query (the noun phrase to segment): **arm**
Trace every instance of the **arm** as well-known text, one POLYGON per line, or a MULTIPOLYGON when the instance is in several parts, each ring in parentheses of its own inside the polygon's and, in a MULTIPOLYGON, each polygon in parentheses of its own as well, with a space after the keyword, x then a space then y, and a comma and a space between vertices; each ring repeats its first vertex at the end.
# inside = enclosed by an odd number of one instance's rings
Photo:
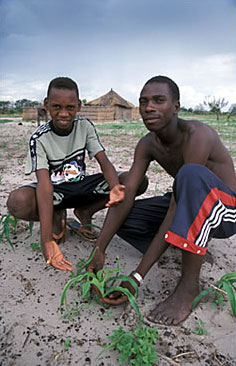
POLYGON ((104 151, 99 151, 95 156, 95 157, 99 164, 103 173, 105 179, 108 183, 110 188, 110 199, 106 206, 107 207, 115 206, 117 204, 123 201, 124 199, 125 193, 124 195, 125 186, 120 184, 119 181, 117 174, 114 167, 107 157, 104 151))
POLYGON ((126 180, 125 193, 125 200, 116 207, 111 207, 109 210, 103 225, 103 227, 97 240, 94 247, 98 248, 92 261, 89 268, 92 270, 96 271, 102 268, 104 263, 105 255, 105 251, 109 243, 114 235, 120 227, 126 218, 133 205, 134 199, 139 186, 143 179, 143 178, 151 160, 151 158, 148 152, 148 144, 145 138, 142 138, 138 144, 135 151, 134 161, 132 166, 129 172, 126 180))
MULTIPOLYGON (((147 251, 142 258, 141 262, 136 268, 135 272, 137 272, 144 278, 148 271, 150 270, 154 263, 156 263, 161 256, 166 250, 170 244, 165 241, 165 235, 169 228, 175 214, 176 205, 173 193, 172 195, 170 205, 165 218, 162 223, 158 231, 150 245, 147 251)), ((209 137, 206 133, 206 131, 199 131, 195 134, 194 132, 190 137, 189 135, 188 141, 185 145, 183 150, 184 164, 193 163, 205 165, 209 157, 211 149, 211 141, 209 137), (198 147, 201 146, 201 149, 198 147)), ((111 294, 110 297, 102 300, 103 302, 108 304, 117 305, 127 301, 127 297, 118 292, 117 293, 111 294)), ((127 282, 123 282, 121 286, 128 288, 132 294, 134 290, 131 284, 127 282)))
POLYGON ((63 256, 57 244, 53 239, 52 234, 53 212, 53 188, 49 177, 49 173, 47 169, 41 169, 36 172, 38 182, 36 190, 36 196, 39 215, 40 222, 41 236, 41 241, 43 254, 45 259, 47 263, 51 265, 55 268, 63 270, 72 270, 71 263, 66 260, 63 256))
MULTIPOLYGON (((144 278, 146 274, 151 268, 156 261, 157 261, 170 245, 165 241, 164 236, 166 232, 172 221, 175 211, 176 204, 175 203, 174 196, 172 195, 169 209, 163 222, 149 247, 147 251, 143 256, 141 261, 134 272, 138 273, 144 278)), ((102 298, 99 300, 106 304, 113 305, 118 305, 123 303, 127 301, 127 296, 122 294, 121 292, 114 292, 107 298, 102 298)), ((120 286, 127 288, 133 295, 135 292, 133 286, 128 282, 122 282, 120 286)), ((130 275, 137 283, 139 287, 140 283, 130 274, 130 275)))

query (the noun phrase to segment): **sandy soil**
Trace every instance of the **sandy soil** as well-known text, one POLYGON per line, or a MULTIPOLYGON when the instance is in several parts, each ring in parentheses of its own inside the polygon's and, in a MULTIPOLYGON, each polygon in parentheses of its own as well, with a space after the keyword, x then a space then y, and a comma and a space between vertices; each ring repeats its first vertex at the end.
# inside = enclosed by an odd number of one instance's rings
MULTIPOLYGON (((136 317, 129 307, 123 305, 106 309, 94 302, 84 307, 74 322, 64 319, 58 310, 62 289, 70 277, 70 273, 59 271, 45 265, 41 252, 33 251, 29 244, 39 242, 39 225, 35 223, 31 237, 27 222, 19 221, 16 234, 11 238, 15 246, 14 252, 6 242, 0 244, 1 295, 0 300, 0 366, 55 366, 59 365, 100 366, 116 366, 118 355, 115 351, 104 353, 101 358, 95 359, 108 340, 107 336, 111 334, 113 329, 123 326, 127 329, 134 329, 136 317), (57 358, 58 354, 63 351, 65 341, 68 336, 71 341, 71 346, 57 358)), ((210 300, 200 304, 181 326, 159 326, 160 337, 157 343, 157 350, 161 355, 156 365, 231 366, 236 365, 236 322, 232 315, 228 302, 223 309, 214 308, 210 300), (197 319, 204 321, 208 334, 203 336, 196 335, 191 331, 197 327, 197 319)), ((6 201, 9 191, 21 185, 34 179, 24 176, 24 164, 28 138, 36 127, 33 123, 17 121, 0 125, 0 215, 7 214, 6 201)), ((171 248, 157 265, 152 268, 141 287, 138 301, 141 311, 147 312, 156 302, 166 298, 173 289, 180 275, 181 261, 179 249, 171 248)), ((226 272, 235 271, 236 255, 236 239, 233 237, 226 240, 212 240, 201 273, 201 288, 209 287, 209 283, 214 283, 226 272)), ((118 169, 126 170, 130 166, 137 139, 131 136, 120 135, 112 138, 105 136, 101 138, 110 158, 118 169)), ((118 237, 114 237, 108 249, 106 261, 107 266, 114 266, 116 256, 120 257, 120 264, 125 267, 124 273, 128 274, 139 262, 141 254, 118 237)), ((79 258, 87 258, 91 252, 92 244, 82 239, 68 230, 67 242, 61 245, 61 249, 65 255, 75 266, 79 258)), ((144 196, 148 197, 170 189, 172 180, 154 163, 149 170, 150 185, 144 196)), ((105 215, 105 210, 95 215, 94 223, 101 226, 105 215)), ((88 162, 88 171, 92 173, 98 170, 96 162, 88 162)), ((72 298, 76 296, 75 292, 71 291, 72 298)), ((73 216, 69 209, 68 215, 73 216)))

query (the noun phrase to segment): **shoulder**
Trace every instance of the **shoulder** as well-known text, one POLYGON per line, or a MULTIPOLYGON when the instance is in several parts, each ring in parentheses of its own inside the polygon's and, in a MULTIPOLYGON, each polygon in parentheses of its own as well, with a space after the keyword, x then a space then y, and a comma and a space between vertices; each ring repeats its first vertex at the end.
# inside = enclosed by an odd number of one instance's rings
POLYGON ((40 138, 42 136, 46 135, 50 132, 51 132, 52 128, 51 130, 51 125, 50 121, 38 127, 31 136, 30 139, 31 140, 36 140, 40 138))
POLYGON ((75 123, 79 126, 93 126, 95 129, 94 123, 88 118, 84 116, 80 115, 78 115, 75 120, 75 123))
POLYGON ((149 145, 153 140, 153 136, 151 132, 149 132, 149 133, 143 136, 138 142, 137 147, 139 146, 144 147, 148 147, 149 145))
POLYGON ((198 120, 187 120, 179 119, 178 123, 181 130, 186 133, 189 138, 192 137, 201 137, 205 139, 214 139, 218 137, 218 135, 216 131, 210 126, 198 120))
POLYGON ((154 138, 154 134, 150 132, 149 133, 142 137, 139 141, 137 145, 135 151, 136 149, 136 154, 141 154, 151 159, 152 152, 153 150, 154 138))

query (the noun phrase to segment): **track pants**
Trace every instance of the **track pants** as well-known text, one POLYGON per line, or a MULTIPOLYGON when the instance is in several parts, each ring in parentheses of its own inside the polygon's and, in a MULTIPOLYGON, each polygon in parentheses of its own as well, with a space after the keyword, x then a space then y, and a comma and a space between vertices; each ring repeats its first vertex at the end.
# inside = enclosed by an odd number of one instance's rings
MULTIPOLYGON (((207 244, 210 237, 221 238, 228 238, 236 233, 236 194, 212 172, 204 166, 196 164, 187 164, 181 168, 175 178, 173 185, 173 192, 176 203, 176 209, 174 217, 170 226, 165 236, 166 241, 185 250, 201 255, 205 255, 207 248, 207 244)), ((157 232, 164 219, 169 207, 171 194, 167 193, 166 195, 143 199, 136 200, 132 209, 126 220, 117 233, 122 238, 144 254, 157 232)))

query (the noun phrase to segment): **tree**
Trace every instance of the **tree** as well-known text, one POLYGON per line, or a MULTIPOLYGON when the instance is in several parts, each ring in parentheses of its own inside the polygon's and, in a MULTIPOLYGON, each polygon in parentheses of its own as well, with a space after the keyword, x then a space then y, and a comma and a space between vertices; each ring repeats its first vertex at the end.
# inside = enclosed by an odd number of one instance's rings
POLYGON ((231 116, 235 116, 236 114, 236 104, 232 104, 229 109, 228 111, 227 120, 229 120, 231 116))
POLYGON ((0 101, 0 113, 6 113, 11 106, 11 102, 9 101, 0 101))
POLYGON ((219 119, 219 117, 221 113, 222 108, 224 108, 228 103, 229 102, 224 99, 226 98, 221 98, 217 99, 214 97, 207 96, 206 98, 205 96, 204 105, 205 105, 210 108, 210 112, 215 113, 218 121, 219 119))
POLYGON ((205 108, 204 108, 203 104, 199 103, 201 104, 198 104, 198 105, 194 107, 194 113, 199 114, 204 113, 205 112, 205 108))
POLYGON ((32 106, 32 107, 39 104, 39 102, 37 101, 33 101, 26 99, 20 99, 15 102, 15 107, 18 112, 22 112, 23 108, 24 107, 28 106, 32 106))

